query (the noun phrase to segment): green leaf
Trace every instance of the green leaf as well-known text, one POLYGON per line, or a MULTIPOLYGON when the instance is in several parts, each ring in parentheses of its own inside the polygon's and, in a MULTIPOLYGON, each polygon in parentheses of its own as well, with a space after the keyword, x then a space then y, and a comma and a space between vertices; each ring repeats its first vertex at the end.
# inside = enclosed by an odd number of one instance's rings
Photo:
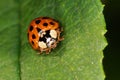
POLYGON ((22 80, 73 80, 104 80, 104 75, 102 67, 102 60, 103 56, 102 51, 105 47, 106 43, 104 39, 104 33, 106 33, 104 20, 102 12, 103 10, 103 6, 99 0, 74 0, 76 1, 70 0, 40 0, 42 1, 37 0, 35 1, 31 0, 27 1, 25 0, 21 2, 21 6, 22 26, 22 42, 21 63, 21 73, 22 80), (65 39, 60 43, 56 49, 52 50, 52 52, 48 55, 37 55, 38 52, 34 51, 28 44, 27 38, 26 31, 31 20, 40 16, 48 16, 53 18, 59 21, 64 30, 63 35, 65 39))
POLYGON ((1 0, 3 1, 0 1, 0 80, 18 80, 20 79, 19 74, 19 65, 18 61, 19 49, 20 48, 19 45, 20 40, 19 39, 19 33, 18 18, 18 14, 17 10, 18 8, 16 2, 13 0, 7 0, 7 4, 5 0, 1 0))
POLYGON ((1 39, 0 52, 0 65, 0 72, 4 72, 0 75, 0 80, 20 80, 18 79, 25 80, 104 80, 104 76, 102 64, 103 55, 102 51, 106 45, 107 44, 104 35, 106 31, 105 26, 104 18, 102 13, 103 9, 103 5, 101 4, 100 0, 46 0, 22 0, 18 1, 12 0, 8 0, 9 5, 6 5, 5 1, 1 2, 2 6, 0 6, 0 9, 2 9, 1 13, 1 17, 0 22, 1 28, 0 27, 1 36, 0 34, 1 39), (60 42, 57 47, 58 48, 53 49, 49 55, 45 55, 45 52, 41 55, 37 55, 38 52, 32 49, 28 42, 27 37, 27 29, 31 20, 40 16, 48 16, 53 18, 59 21, 64 31, 62 34, 65 38, 64 41, 60 42))

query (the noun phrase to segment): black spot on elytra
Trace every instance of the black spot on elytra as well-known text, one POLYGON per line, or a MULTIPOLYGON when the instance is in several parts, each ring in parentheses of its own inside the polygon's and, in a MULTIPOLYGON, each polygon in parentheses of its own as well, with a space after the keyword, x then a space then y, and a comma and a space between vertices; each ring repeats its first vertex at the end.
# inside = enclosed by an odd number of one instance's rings
POLYGON ((44 37, 41 38, 40 36, 39 41, 42 41, 46 43, 46 38, 44 37))
POLYGON ((38 33, 39 32, 42 30, 40 28, 36 28, 38 33))
POLYGON ((38 24, 42 21, 40 20, 36 20, 35 23, 38 24))
POLYGON ((52 22, 49 23, 52 25, 54 25, 54 23, 52 22))
POLYGON ((49 19, 49 17, 42 17, 42 19, 49 19))
POLYGON ((30 26, 29 30, 32 31, 33 30, 33 26, 30 26))
POLYGON ((32 34, 32 39, 35 39, 36 38, 35 34, 32 34))
POLYGON ((50 30, 47 30, 45 35, 43 36, 47 37, 51 37, 50 34, 50 30))
POLYGON ((43 26, 48 26, 48 23, 43 23, 43 26))
POLYGON ((34 42, 32 41, 33 46, 34 44, 34 42))

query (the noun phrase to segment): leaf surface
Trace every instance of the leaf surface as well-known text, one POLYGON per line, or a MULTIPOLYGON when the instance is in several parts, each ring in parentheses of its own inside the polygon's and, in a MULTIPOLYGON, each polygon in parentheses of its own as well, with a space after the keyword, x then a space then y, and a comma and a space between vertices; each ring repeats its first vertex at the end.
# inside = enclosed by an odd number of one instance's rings
POLYGON ((2 0, 0 3, 0 80, 18 80, 20 79, 19 72, 19 57, 20 49, 19 43, 20 41, 19 36, 20 32, 19 34, 18 18, 18 5, 16 1, 14 0, 7 0, 7 5, 5 0, 4 1, 2 0))
POLYGON ((2 1, 0 7, 1 10, 0 15, 1 16, 0 21, 1 28, 0 29, 0 34, 1 32, 0 39, 1 43, 0 44, 0 77, 1 80, 55 80, 104 80, 104 74, 102 64, 103 54, 103 50, 107 43, 104 37, 105 31, 106 33, 104 18, 102 13, 103 9, 103 5, 101 4, 100 0, 46 0, 8 0, 9 5, 6 5, 6 1, 2 1), (32 49, 28 42, 27 37, 27 29, 31 20, 41 16, 46 16, 51 17, 59 21, 60 22, 60 26, 63 27, 64 32, 63 30, 62 36, 64 36, 64 41, 60 42, 57 47, 53 50, 51 52, 49 55, 45 55, 45 52, 41 55, 37 55, 38 52, 32 49))
POLYGON ((103 6, 99 0, 74 0, 76 1, 70 0, 40 0, 42 1, 36 0, 37 1, 30 0, 28 1, 24 0, 21 7, 22 23, 22 43, 21 64, 22 80, 73 80, 104 80, 104 75, 102 67, 102 60, 103 56, 102 51, 105 47, 106 43, 104 39, 104 33, 106 33, 104 20, 102 12, 103 10, 103 6), (46 16, 51 17, 59 21, 64 30, 63 35, 65 39, 59 44, 58 45, 56 49, 52 50, 52 52, 48 55, 44 55, 45 53, 42 55, 37 55, 38 52, 34 51, 30 46, 28 43, 27 38, 26 31, 31 20, 40 16, 46 16))

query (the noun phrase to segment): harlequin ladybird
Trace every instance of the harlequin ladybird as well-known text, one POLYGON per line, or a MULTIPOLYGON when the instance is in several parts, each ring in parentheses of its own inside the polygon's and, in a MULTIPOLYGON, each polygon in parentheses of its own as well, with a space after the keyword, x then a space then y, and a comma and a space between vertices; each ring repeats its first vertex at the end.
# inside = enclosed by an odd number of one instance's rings
POLYGON ((60 37, 60 33, 62 32, 61 27, 59 25, 58 21, 55 20, 49 17, 39 17, 35 19, 31 21, 31 22, 28 28, 28 38, 29 42, 33 48, 33 49, 38 50, 41 54, 44 50, 46 53, 46 54, 50 54, 48 53, 58 45, 56 44, 63 40, 63 37, 60 37))

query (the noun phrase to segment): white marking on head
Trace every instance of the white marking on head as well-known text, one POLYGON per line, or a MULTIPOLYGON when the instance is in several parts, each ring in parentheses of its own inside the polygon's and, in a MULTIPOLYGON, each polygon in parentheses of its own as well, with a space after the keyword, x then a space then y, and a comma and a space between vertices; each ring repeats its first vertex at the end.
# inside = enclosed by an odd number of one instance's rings
POLYGON ((46 43, 42 42, 44 41, 39 41, 38 43, 39 47, 43 48, 47 48, 46 43))
POLYGON ((50 38, 46 38, 47 40, 47 46, 50 47, 52 46, 50 45, 53 45, 55 41, 55 39, 50 38))
POLYGON ((46 41, 48 44, 51 40, 51 38, 49 36, 47 39, 46 37, 46 41))
POLYGON ((57 32, 54 30, 50 30, 50 36, 53 38, 57 38, 57 32))
POLYGON ((41 37, 44 37, 42 36, 46 34, 47 33, 43 30, 42 30, 37 34, 41 37))

